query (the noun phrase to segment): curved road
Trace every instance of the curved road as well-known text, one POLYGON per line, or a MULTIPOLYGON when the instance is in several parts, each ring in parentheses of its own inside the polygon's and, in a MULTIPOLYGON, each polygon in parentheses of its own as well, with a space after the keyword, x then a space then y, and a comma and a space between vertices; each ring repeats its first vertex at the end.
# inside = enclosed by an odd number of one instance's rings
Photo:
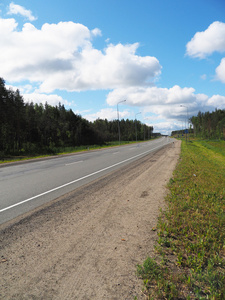
POLYGON ((95 151, 86 152, 65 156, 59 156, 54 158, 16 164, 4 165, 0 166, 0 225, 20 215, 40 206, 45 203, 57 198, 114 170, 121 168, 125 165, 151 152, 156 151, 174 140, 163 137, 159 139, 142 143, 95 151))

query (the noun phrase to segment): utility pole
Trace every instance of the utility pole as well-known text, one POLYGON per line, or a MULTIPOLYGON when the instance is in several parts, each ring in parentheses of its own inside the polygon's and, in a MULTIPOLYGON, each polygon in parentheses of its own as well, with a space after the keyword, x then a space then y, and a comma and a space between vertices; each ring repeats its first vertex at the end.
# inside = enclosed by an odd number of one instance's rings
POLYGON ((141 114, 141 112, 139 112, 135 114, 135 121, 136 135, 136 143, 137 141, 137 121, 136 116, 139 114, 141 114))
POLYGON ((120 143, 120 129, 119 116, 119 111, 118 104, 124 102, 126 102, 126 100, 121 100, 123 101, 119 101, 117 104, 117 111, 118 125, 118 129, 119 141, 119 145, 120 143))

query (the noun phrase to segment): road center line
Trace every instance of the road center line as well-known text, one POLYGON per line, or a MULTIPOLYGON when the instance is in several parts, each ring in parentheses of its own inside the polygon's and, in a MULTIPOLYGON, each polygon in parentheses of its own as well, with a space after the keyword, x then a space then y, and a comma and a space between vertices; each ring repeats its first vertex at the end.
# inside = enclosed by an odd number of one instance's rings
POLYGON ((64 165, 67 166, 79 163, 84 162, 82 160, 80 161, 79 161, 74 162, 70 163, 64 165))
POLYGON ((57 187, 47 191, 40 194, 27 199, 10 206, 7 207, 0 210, 0 214, 2 212, 10 209, 35 199, 50 193, 65 187, 69 185, 73 184, 89 177, 93 176, 97 174, 105 171, 119 165, 131 160, 138 157, 151 152, 165 145, 161 145, 149 150, 144 152, 140 154, 134 156, 130 158, 124 160, 102 169, 87 175, 77 179, 70 182, 57 187))

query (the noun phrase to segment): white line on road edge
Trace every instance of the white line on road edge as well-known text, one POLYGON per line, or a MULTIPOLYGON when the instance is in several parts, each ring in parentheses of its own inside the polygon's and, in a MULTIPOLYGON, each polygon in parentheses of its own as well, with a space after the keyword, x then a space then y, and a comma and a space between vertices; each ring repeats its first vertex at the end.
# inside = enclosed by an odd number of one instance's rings
POLYGON ((8 210, 12 208, 20 205, 24 203, 28 202, 37 198, 45 195, 72 184, 87 178, 97 174, 114 167, 126 162, 133 159, 152 151, 157 149, 165 145, 166 144, 163 144, 150 150, 144 152, 122 161, 107 167, 92 173, 80 178, 65 184, 40 194, 30 198, 17 203, 8 207, 1 209, 0 212, 2 212, 8 210))

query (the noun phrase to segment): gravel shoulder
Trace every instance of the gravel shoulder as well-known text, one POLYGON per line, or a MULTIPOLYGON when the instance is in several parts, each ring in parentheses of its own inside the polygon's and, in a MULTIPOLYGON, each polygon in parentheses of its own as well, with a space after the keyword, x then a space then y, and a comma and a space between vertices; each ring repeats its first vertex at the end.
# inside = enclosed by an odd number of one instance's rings
POLYGON ((140 299, 144 298, 142 292, 142 281, 136 277, 136 265, 142 263, 148 255, 153 255, 157 233, 151 229, 156 226, 160 208, 165 207, 164 199, 167 192, 166 186, 178 161, 180 152, 180 141, 176 141, 160 150, 150 154, 125 167, 76 190, 32 212, 0 226, 1 257, 0 262, 1 276, 0 280, 1 286, 0 299, 110 299, 132 299, 136 296, 140 299))

